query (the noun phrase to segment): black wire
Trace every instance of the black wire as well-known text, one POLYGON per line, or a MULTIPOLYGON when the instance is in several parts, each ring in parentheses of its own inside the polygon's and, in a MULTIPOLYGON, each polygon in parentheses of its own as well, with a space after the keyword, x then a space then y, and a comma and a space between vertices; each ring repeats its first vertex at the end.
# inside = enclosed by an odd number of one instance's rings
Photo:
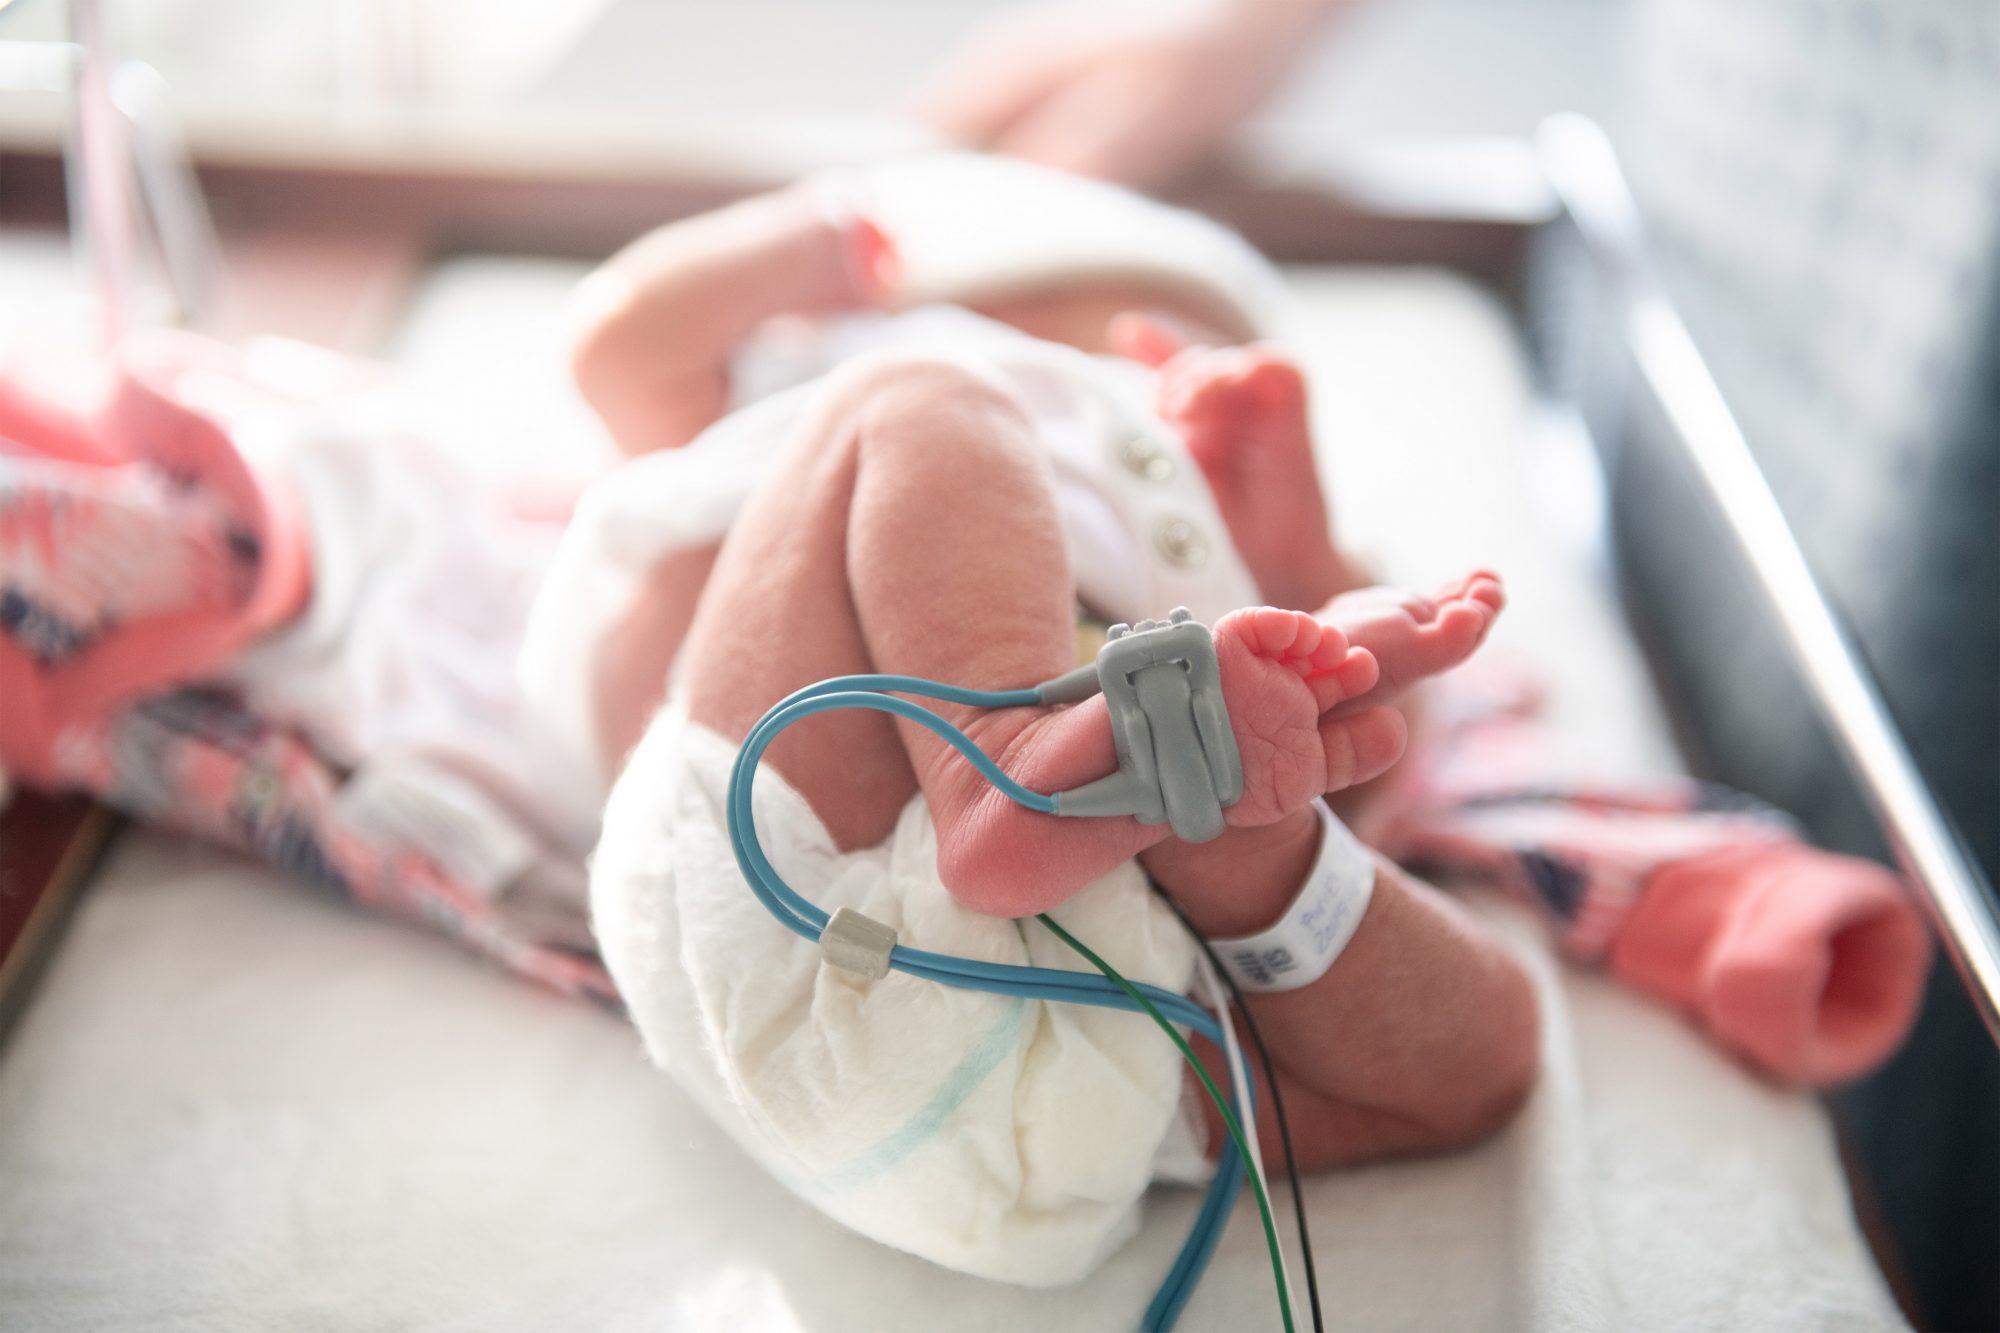
POLYGON ((1179 920, 1199 947, 1230 994, 1236 1011, 1242 1015, 1249 1036, 1264 1069, 1285 1155, 1285 1168, 1293 1195, 1294 1213, 1299 1233, 1314 1333, 1325 1333, 1309 1229, 1290 1131, 1276 1069, 1245 996, 1204 935, 1197 929, 1181 907, 1160 885, 1149 878, 1149 882, 1159 898, 1179 920))

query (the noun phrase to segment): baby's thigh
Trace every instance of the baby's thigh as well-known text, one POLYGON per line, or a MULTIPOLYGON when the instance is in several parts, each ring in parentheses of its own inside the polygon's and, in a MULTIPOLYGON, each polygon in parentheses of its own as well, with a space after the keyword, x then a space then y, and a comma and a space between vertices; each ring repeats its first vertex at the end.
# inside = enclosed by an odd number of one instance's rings
MULTIPOLYGON (((972 609, 1025 596, 1036 581, 997 555, 1022 545, 985 529, 1038 522, 1043 508, 1052 531, 1028 545, 1059 553, 1041 581, 1057 652, 1069 640, 1067 579, 1046 474, 1021 412, 986 378, 941 360, 902 357, 875 359, 835 374, 793 428, 793 436, 722 545, 683 648, 681 687, 691 719, 732 739, 743 737, 769 707, 794 690, 833 676, 882 670, 956 679, 981 652, 966 629, 972 609)), ((891 719, 877 712, 841 711, 816 717, 778 739, 767 758, 811 803, 843 846, 869 845, 885 836, 916 788, 908 752, 891 719)))
POLYGON ((717 546, 708 545, 675 550, 648 570, 630 610, 607 636, 598 655, 591 684, 594 693, 600 751, 621 765, 666 697, 668 676, 687 639, 696 609, 720 551, 717 546))

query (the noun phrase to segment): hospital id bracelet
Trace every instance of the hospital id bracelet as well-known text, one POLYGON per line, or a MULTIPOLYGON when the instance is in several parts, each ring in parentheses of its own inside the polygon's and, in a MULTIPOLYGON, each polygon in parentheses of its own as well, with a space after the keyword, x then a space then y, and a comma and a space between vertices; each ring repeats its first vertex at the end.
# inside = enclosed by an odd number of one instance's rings
POLYGON ((1322 802, 1314 802, 1323 827, 1319 851, 1304 885, 1276 924, 1251 936, 1211 941, 1223 967, 1245 992, 1292 991, 1314 983, 1329 970, 1356 931, 1372 897, 1376 866, 1370 853, 1322 802))

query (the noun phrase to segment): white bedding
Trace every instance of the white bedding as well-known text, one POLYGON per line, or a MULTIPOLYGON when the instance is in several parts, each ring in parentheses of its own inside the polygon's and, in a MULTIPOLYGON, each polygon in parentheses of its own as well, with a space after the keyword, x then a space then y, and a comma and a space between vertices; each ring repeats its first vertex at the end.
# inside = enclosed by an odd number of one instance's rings
MULTIPOLYGON (((1114 1329, 1131 1327, 1193 1219, 1193 1191, 1155 1191, 1141 1236, 1080 1287, 1033 1293, 958 1276, 845 1233, 768 1180, 642 1059, 636 1037, 614 1018, 532 991, 410 928, 366 918, 255 865, 147 833, 122 840, 0 1061, 0 1324, 12 1329, 1114 1329)), ((1544 1078, 1523 1116, 1496 1141, 1464 1155, 1313 1177, 1306 1185, 1330 1326, 1353 1329, 1811 1329, 1903 1326, 1854 1226, 1826 1118, 1814 1102, 1755 1082, 1650 1003, 1553 961, 1513 909, 1482 897, 1475 904, 1520 943, 1540 986, 1545 1026, 1544 1078)), ((1479 562, 1503 569, 1514 597, 1500 641, 1535 656, 1557 680, 1557 720, 1576 745, 1612 768, 1658 768, 1672 753, 1583 546, 1590 511, 1557 420, 1532 406, 1505 317, 1474 289, 1436 274, 1296 273, 1311 310, 1309 346, 1340 521, 1398 575, 1422 582, 1479 562)), ((576 270, 553 264, 462 260, 433 282, 399 349, 404 362, 486 420, 480 456, 518 461, 569 435, 574 410, 555 387, 548 314, 576 270)), ((1246 1202, 1184 1319, 1188 1330, 1276 1326, 1261 1236, 1246 1202)))

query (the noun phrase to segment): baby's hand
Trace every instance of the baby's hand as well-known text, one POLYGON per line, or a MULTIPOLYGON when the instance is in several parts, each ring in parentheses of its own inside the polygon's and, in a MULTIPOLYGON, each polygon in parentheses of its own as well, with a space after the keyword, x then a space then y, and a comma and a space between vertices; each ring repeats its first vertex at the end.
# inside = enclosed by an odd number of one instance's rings
POLYGON ((824 227, 824 240, 845 269, 856 308, 891 309, 898 303, 903 279, 901 261, 893 241, 882 227, 862 211, 850 192, 832 180, 819 180, 801 187, 824 227))
POLYGON ((832 184, 816 181, 671 224, 637 241, 585 279, 573 299, 570 315, 570 364, 576 385, 627 454, 678 446, 709 425, 727 408, 728 361, 741 342, 771 317, 890 307, 900 288, 899 267, 889 238, 832 184))

